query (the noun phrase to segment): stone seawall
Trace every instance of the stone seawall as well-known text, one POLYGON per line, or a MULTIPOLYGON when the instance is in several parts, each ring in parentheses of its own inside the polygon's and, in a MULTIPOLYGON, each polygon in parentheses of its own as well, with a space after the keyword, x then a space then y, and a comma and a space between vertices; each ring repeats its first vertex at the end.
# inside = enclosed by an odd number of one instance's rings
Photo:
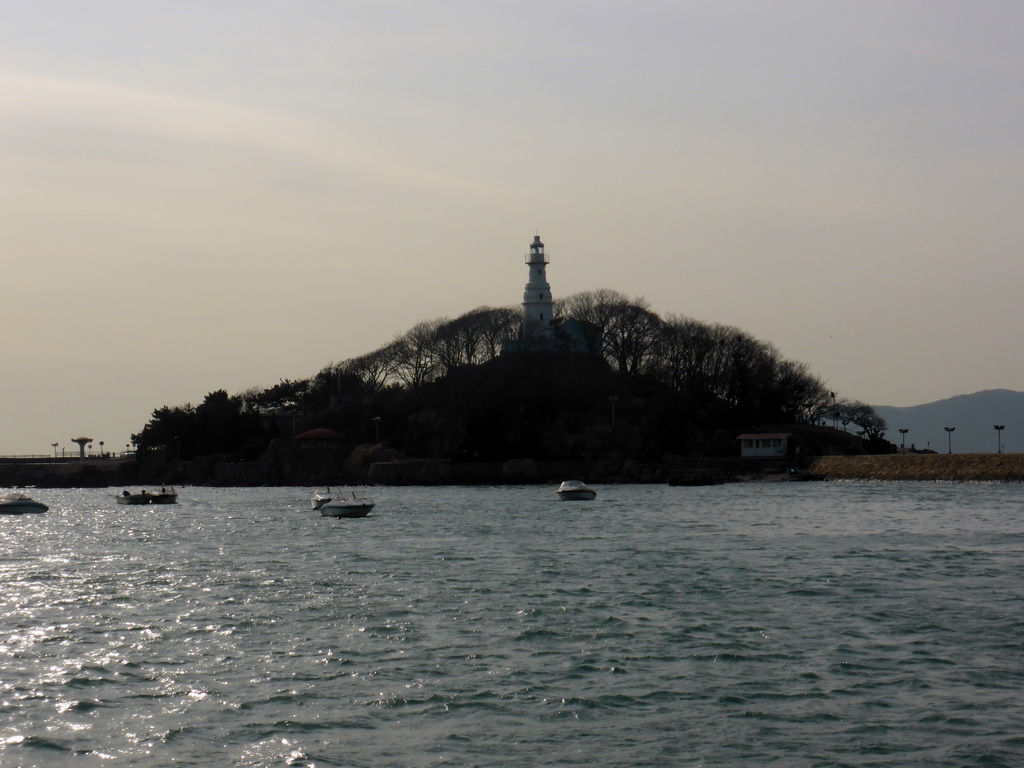
MULTIPOLYGON (((24 463, 0 464, 0 487, 97 487, 163 484, 224 486, 377 484, 382 485, 441 485, 551 483, 570 478, 602 483, 657 483, 704 476, 755 479, 785 479, 786 463, 768 463, 763 460, 692 460, 658 464, 643 464, 636 462, 537 462, 527 459, 488 463, 452 463, 446 460, 413 460, 375 461, 369 455, 349 467, 337 461, 332 469, 290 462, 288 472, 272 471, 262 462, 217 462, 211 457, 191 462, 77 461, 57 465, 24 463)), ((818 457, 806 468, 811 472, 833 480, 941 481, 946 482, 1024 482, 1024 454, 894 454, 886 455, 818 457)))
POLYGON ((837 480, 846 479, 904 481, 985 482, 1024 482, 1024 454, 893 454, 885 455, 820 457, 814 461, 810 471, 825 475, 828 479, 837 480))

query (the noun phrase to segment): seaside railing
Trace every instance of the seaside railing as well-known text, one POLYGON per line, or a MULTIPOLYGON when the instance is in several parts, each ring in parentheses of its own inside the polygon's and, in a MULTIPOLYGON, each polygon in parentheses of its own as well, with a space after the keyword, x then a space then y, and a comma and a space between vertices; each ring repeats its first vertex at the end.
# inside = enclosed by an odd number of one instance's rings
POLYGON ((4 455, 0 456, 0 463, 6 463, 10 464, 21 463, 44 464, 59 464, 83 461, 110 461, 134 457, 134 452, 117 454, 110 453, 98 454, 88 453, 83 457, 76 453, 67 452, 56 456, 49 454, 4 455))

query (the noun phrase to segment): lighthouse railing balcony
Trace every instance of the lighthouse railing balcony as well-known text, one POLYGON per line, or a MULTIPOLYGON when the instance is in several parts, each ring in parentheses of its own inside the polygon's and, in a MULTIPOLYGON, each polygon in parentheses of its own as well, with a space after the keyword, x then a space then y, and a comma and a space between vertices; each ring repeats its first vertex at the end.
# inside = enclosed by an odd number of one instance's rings
POLYGON ((530 264, 542 263, 547 265, 549 262, 549 256, 545 253, 528 253, 525 258, 525 263, 530 264))

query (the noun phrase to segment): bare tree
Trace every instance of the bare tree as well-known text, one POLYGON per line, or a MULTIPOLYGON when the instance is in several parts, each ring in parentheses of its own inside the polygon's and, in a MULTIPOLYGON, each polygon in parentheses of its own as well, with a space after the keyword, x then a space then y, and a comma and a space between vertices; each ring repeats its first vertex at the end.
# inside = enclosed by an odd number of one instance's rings
POLYGON ((359 379, 367 392, 378 392, 388 385, 397 375, 402 344, 396 339, 372 352, 345 361, 339 364, 339 372, 343 375, 350 375, 359 379))
POLYGON ((630 375, 636 375, 647 372, 653 365, 653 358, 659 340, 662 323, 660 317, 650 310, 646 300, 638 299, 620 302, 614 305, 610 318, 604 329, 604 344, 606 357, 610 358, 620 372, 630 375))
POLYGON ((396 340, 396 378, 410 388, 415 389, 433 379, 437 373, 439 363, 436 349, 437 333, 442 321, 437 319, 418 323, 396 340))
POLYGON ((865 438, 869 440, 879 440, 883 438, 887 427, 885 420, 879 416, 870 405, 856 400, 840 400, 835 406, 837 418, 845 425, 852 423, 863 431, 865 438))
POLYGON ((727 338, 724 353, 729 374, 724 386, 724 398, 727 403, 735 407, 756 411, 765 411, 763 400, 765 392, 764 383, 774 380, 775 370, 779 357, 777 350, 768 343, 759 341, 745 331, 735 330, 727 338))
POLYGON ((829 394, 823 382, 811 373, 805 364, 783 359, 774 345, 756 339, 734 327, 710 324, 683 317, 670 315, 662 325, 652 370, 661 381, 675 390, 700 397, 714 397, 736 407, 786 421, 811 423, 817 420, 828 403, 829 394))
POLYGON ((457 319, 453 321, 447 318, 441 318, 434 321, 436 323, 431 344, 432 353, 436 364, 438 376, 446 376, 459 366, 464 365, 466 352, 465 323, 457 319))
POLYGON ((622 293, 607 289, 578 293, 556 303, 556 315, 581 321, 588 324, 584 329, 587 351, 593 354, 601 353, 622 372, 629 374, 645 373, 652 364, 652 356, 658 344, 662 321, 650 308, 648 302, 642 298, 631 299, 622 293))
POLYGON ((260 396, 262 389, 258 387, 251 387, 238 393, 235 397, 239 399, 242 411, 247 413, 251 412, 257 414, 260 410, 260 396))
POLYGON ((483 307, 472 312, 479 325, 480 331, 479 343, 481 360, 486 361, 492 360, 500 355, 506 342, 515 338, 521 326, 523 314, 521 308, 515 307, 490 308, 483 307))
POLYGON ((629 301, 625 294, 609 289, 601 289, 594 291, 580 292, 555 302, 554 310, 556 317, 572 318, 588 324, 584 329, 585 336, 584 342, 590 354, 604 354, 603 341, 603 332, 612 320, 618 308, 629 301))
POLYGON ((684 317, 669 315, 661 326, 657 344, 657 358, 654 368, 655 375, 664 383, 676 391, 691 394, 706 394, 711 391, 710 380, 711 360, 715 352, 716 344, 712 329, 708 324, 684 317))
POLYGON ((510 308, 498 309, 479 307, 452 320, 439 321, 435 342, 438 361, 444 375, 459 366, 480 364, 495 358, 501 353, 504 341, 514 337, 522 322, 522 312, 510 308))
POLYGON ((805 423, 816 423, 822 407, 828 400, 829 392, 824 382, 810 371, 809 367, 804 363, 786 360, 781 363, 778 373, 779 377, 777 386, 783 395, 783 412, 790 420, 805 423))

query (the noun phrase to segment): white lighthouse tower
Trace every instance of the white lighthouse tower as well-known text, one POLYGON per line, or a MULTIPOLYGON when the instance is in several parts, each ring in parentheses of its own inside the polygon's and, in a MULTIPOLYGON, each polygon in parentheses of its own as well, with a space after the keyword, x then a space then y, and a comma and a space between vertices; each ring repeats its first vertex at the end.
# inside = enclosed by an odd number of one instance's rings
POLYGON ((535 235, 530 251, 526 258, 526 263, 529 268, 529 280, 525 287, 523 304, 524 312, 524 338, 545 336, 551 328, 553 313, 551 292, 546 276, 546 267, 549 260, 539 236, 535 235))

